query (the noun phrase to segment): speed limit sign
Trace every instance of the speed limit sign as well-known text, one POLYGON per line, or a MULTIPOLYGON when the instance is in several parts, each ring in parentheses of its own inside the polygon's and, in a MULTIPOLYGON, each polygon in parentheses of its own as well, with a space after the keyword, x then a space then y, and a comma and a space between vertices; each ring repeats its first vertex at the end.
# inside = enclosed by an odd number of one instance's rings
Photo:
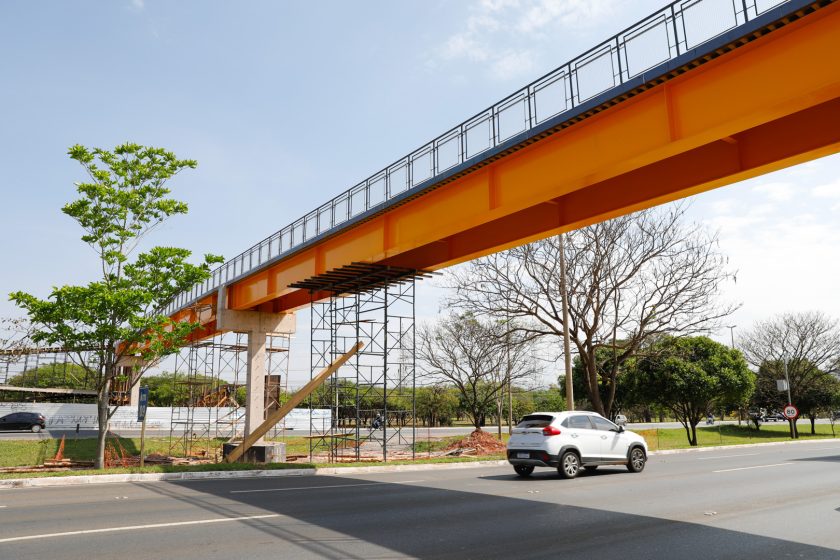
POLYGON ((785 406, 783 411, 783 415, 790 420, 796 419, 800 415, 798 410, 793 404, 789 404, 785 406))

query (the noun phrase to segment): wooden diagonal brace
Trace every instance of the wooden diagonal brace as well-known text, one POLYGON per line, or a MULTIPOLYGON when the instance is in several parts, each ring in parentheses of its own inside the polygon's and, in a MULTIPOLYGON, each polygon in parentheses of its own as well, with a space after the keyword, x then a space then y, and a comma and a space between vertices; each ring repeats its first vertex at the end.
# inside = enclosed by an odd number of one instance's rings
POLYGON ((229 453, 224 461, 231 463, 236 461, 257 441, 307 397, 331 375, 343 365, 365 345, 360 341, 346 353, 319 373, 308 383, 298 391, 279 409, 271 413, 267 419, 245 438, 243 442, 229 453))

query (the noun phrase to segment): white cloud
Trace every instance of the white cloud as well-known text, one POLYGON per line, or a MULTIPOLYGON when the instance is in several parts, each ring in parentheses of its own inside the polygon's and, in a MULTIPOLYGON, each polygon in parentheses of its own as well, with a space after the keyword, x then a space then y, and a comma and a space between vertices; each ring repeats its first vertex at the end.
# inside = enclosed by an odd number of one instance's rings
POLYGON ((538 65, 536 52, 545 52, 535 43, 556 40, 581 28, 596 26, 619 5, 617 0, 539 0, 535 2, 520 0, 480 0, 469 7, 469 14, 461 30, 449 36, 435 52, 427 64, 427 68, 437 68, 436 59, 453 62, 466 61, 482 64, 493 78, 502 80, 515 79, 531 75, 538 65))
POLYGON ((753 189, 753 191, 764 195, 772 201, 779 202, 787 201, 793 198, 794 192, 794 187, 792 184, 783 182, 773 182, 756 185, 753 189))
POLYGON ((837 178, 832 182, 816 186, 811 189, 812 196, 819 198, 840 198, 840 178, 837 178))
POLYGON ((541 0, 529 6, 519 18, 515 26, 520 31, 526 33, 535 32, 559 23, 565 26, 572 27, 586 26, 608 14, 613 10, 617 2, 613 0, 541 0))
POLYGON ((492 67, 494 75, 499 76, 510 76, 531 74, 534 70, 535 64, 533 54, 529 51, 518 52, 512 51, 505 54, 493 61, 492 67))
POLYGON ((145 5, 145 0, 131 0, 131 4, 135 9, 140 10, 144 9, 145 5))

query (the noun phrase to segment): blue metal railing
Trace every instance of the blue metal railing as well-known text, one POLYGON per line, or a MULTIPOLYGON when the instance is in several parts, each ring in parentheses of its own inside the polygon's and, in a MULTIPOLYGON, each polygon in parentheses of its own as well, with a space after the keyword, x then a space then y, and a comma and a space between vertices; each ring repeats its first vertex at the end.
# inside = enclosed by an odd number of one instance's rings
POLYGON ((499 148, 519 142, 532 134, 591 106, 593 100, 608 99, 613 91, 631 83, 644 83, 645 73, 688 54, 785 4, 803 4, 794 0, 677 0, 453 128, 312 211, 215 269, 208 280, 177 296, 165 309, 165 314, 171 314, 223 286, 296 252, 316 240, 334 233, 396 202, 486 158, 499 148))

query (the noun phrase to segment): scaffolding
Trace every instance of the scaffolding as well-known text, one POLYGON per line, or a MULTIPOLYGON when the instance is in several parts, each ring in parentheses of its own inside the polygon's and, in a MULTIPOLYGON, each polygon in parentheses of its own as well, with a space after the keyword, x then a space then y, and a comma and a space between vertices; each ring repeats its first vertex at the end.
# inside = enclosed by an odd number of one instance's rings
MULTIPOLYGON (((60 347, 33 346, 12 351, 0 351, 0 385, 6 385, 10 383, 20 387, 65 388, 72 387, 91 390, 95 388, 87 370, 77 365, 72 352, 60 347)), ((96 366, 96 355, 89 351, 80 351, 85 363, 96 366)))
MULTIPOLYGON (((193 343, 183 348, 175 356, 173 376, 173 390, 175 397, 171 411, 170 438, 170 453, 178 453, 187 456, 209 456, 217 452, 219 440, 229 441, 241 436, 245 413, 244 394, 247 378, 247 333, 220 333, 210 339, 193 343)), ((264 408, 270 410, 279 406, 282 394, 281 387, 287 376, 288 364, 289 334, 279 335, 269 335, 267 343, 267 374, 264 408)))
POLYGON ((311 367, 313 376, 361 341, 365 346, 309 397, 310 425, 309 444, 310 460, 323 458, 331 462, 392 459, 396 456, 414 459, 415 426, 415 280, 429 275, 425 271, 357 264, 299 283, 295 287, 309 288, 311 295, 329 293, 327 298, 311 302, 311 367), (329 415, 316 413, 329 410, 329 415))

